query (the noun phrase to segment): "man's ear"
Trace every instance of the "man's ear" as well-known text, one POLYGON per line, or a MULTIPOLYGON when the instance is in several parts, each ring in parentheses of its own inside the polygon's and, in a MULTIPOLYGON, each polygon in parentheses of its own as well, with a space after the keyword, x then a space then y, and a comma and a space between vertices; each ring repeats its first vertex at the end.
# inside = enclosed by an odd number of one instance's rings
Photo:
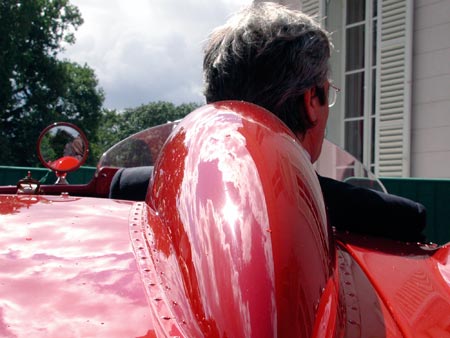
POLYGON ((305 112, 308 119, 313 125, 317 122, 318 118, 318 114, 320 113, 320 108, 321 106, 319 98, 316 91, 316 87, 311 87, 313 88, 310 88, 306 91, 305 92, 303 96, 304 98, 304 102, 305 112))

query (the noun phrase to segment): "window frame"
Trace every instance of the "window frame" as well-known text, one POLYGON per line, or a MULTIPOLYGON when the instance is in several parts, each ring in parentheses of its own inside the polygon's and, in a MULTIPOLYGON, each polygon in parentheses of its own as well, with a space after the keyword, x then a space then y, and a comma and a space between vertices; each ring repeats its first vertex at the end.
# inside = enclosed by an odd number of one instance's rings
POLYGON ((345 149, 349 149, 349 145, 347 144, 346 129, 347 124, 354 121, 363 121, 362 138, 362 155, 361 162, 375 173, 377 164, 376 161, 377 156, 373 150, 376 142, 374 133, 376 130, 377 112, 375 95, 377 83, 376 77, 378 64, 373 48, 378 48, 377 37, 379 33, 372 30, 379 28, 378 22, 379 18, 378 11, 374 17, 374 5, 377 5, 377 0, 365 0, 365 7, 364 20, 353 22, 347 25, 347 16, 348 0, 343 0, 342 13, 342 28, 343 26, 341 64, 343 77, 341 85, 343 97, 340 103, 340 109, 342 113, 341 135, 343 135, 343 144, 345 149), (354 69, 347 71, 346 65, 348 53, 347 46, 347 30, 359 26, 364 26, 364 66, 361 68, 354 69), (352 95, 346 89, 346 84, 347 76, 355 73, 363 73, 363 96, 362 115, 357 117, 345 117, 347 95, 352 95))

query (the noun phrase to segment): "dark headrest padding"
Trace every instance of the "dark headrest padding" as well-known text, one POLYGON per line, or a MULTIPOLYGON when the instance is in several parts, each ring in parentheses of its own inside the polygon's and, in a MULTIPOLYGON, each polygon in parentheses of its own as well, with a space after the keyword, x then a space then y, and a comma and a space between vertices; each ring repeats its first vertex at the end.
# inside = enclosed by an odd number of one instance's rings
POLYGON ((150 178, 153 171, 153 166, 142 166, 144 167, 123 168, 117 171, 112 180, 110 188, 109 198, 136 201, 144 201, 146 196, 150 178))

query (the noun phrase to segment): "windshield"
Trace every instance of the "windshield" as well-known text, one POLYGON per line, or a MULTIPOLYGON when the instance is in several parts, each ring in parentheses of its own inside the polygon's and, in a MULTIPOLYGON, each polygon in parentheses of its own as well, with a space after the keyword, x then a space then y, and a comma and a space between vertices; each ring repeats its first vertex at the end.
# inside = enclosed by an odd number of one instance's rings
POLYGON ((126 168, 144 166, 153 166, 164 143, 179 121, 176 121, 149 128, 145 130, 132 135, 121 141, 113 146, 103 154, 98 163, 98 168, 105 167, 124 167, 126 168))
MULTIPOLYGON (((130 136, 116 144, 103 154, 98 164, 98 168, 105 167, 126 167, 153 166, 160 152, 162 147, 172 131, 180 121, 176 121, 150 128, 130 136)), ((380 180, 353 156, 328 140, 324 140, 321 154, 314 166, 315 170, 321 175, 358 186, 365 187, 380 191, 387 192, 380 180)))
POLYGON ((386 192, 385 188, 379 179, 366 167, 352 155, 328 140, 325 139, 323 143, 321 154, 319 158, 314 165, 315 168, 318 173, 323 176, 332 178, 336 180, 346 182, 356 186, 364 187, 379 191, 386 192))

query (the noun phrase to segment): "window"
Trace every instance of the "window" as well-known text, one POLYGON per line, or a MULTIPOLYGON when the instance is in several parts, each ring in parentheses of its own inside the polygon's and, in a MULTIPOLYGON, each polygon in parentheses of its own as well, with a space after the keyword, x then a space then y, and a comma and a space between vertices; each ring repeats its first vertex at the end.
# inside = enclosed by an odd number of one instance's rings
POLYGON ((344 23, 343 46, 345 46, 344 61, 343 101, 344 141, 344 148, 373 171, 375 167, 375 155, 374 151, 375 139, 375 108, 376 64, 377 0, 345 0, 344 11, 344 23))
POLYGON ((407 0, 315 0, 325 5, 325 26, 332 34, 334 49, 330 61, 333 81, 343 90, 336 105, 330 109, 327 137, 350 152, 379 176, 409 176, 410 166, 411 113, 412 43, 413 27, 412 23, 414 2, 407 0))

